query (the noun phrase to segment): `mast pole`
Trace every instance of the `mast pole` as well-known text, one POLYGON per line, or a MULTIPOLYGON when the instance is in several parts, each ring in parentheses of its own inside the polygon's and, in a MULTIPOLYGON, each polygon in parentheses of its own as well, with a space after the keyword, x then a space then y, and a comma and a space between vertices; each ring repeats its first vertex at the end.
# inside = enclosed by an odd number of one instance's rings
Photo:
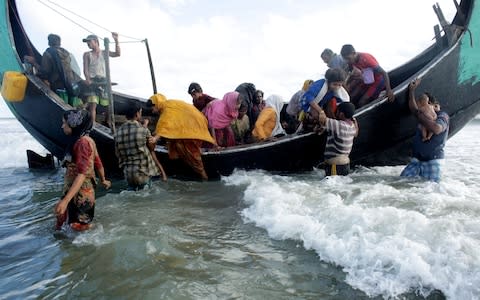
POLYGON ((114 104, 112 95, 111 82, 111 75, 110 71, 109 54, 110 53, 109 46, 109 39, 105 37, 104 42, 105 49, 104 54, 105 63, 106 75, 106 92, 109 103, 109 108, 108 106, 109 114, 109 120, 106 122, 109 122, 111 127, 112 133, 115 133, 115 127, 114 108, 114 104))
POLYGON ((153 89, 153 93, 155 94, 157 93, 157 89, 155 76, 153 64, 151 56, 150 47, 149 49, 148 39, 145 39, 144 41, 146 46, 147 54, 148 57, 150 70, 152 83, 153 89))

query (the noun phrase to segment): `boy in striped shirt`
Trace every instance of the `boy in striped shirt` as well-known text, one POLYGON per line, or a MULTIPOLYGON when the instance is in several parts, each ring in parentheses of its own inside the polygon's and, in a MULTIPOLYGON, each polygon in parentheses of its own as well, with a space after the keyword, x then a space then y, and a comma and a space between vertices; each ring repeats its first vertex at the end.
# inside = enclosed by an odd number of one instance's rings
POLYGON ((350 168, 350 162, 349 155, 352 149, 353 140, 358 134, 358 125, 356 120, 353 116, 355 112, 355 106, 349 102, 342 102, 337 108, 335 118, 336 119, 328 118, 322 110, 319 116, 319 123, 327 132, 327 140, 324 155, 326 176, 339 175, 348 175, 350 168))

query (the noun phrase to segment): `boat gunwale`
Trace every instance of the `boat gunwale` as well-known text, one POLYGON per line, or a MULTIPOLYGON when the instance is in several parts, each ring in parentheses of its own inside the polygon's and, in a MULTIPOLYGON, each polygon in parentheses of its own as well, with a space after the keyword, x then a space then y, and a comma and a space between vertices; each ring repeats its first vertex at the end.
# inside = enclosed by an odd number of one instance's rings
MULTIPOLYGON (((209 148, 202 148, 202 156, 218 156, 224 154, 228 154, 245 152, 262 149, 269 148, 283 144, 288 143, 307 138, 311 137, 315 135, 320 135, 314 132, 308 132, 310 133, 298 134, 288 134, 282 137, 277 138, 271 141, 263 141, 250 144, 233 146, 217 150, 209 148)), ((164 153, 168 152, 165 146, 157 145, 154 151, 164 153)))

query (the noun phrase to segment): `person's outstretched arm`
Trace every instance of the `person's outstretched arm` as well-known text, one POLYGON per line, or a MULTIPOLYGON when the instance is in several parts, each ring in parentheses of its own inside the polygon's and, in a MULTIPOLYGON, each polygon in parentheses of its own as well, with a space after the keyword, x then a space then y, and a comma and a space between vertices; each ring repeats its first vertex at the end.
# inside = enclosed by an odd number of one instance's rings
POLYGON ((115 46, 115 50, 114 52, 110 51, 109 54, 110 57, 119 57, 121 54, 121 52, 118 39, 118 33, 114 32, 112 32, 112 36, 114 40, 115 46))
POLYGON ((389 101, 392 102, 395 100, 395 97, 391 87, 389 76, 388 74, 382 67, 378 66, 378 70, 383 76, 385 84, 386 93, 389 101))

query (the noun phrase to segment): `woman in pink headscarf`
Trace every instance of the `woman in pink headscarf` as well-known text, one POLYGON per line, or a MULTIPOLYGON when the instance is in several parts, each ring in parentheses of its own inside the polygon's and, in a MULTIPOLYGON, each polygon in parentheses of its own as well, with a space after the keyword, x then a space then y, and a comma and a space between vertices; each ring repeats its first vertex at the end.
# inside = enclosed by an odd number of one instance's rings
POLYGON ((231 122, 238 117, 238 112, 241 102, 241 95, 237 92, 230 92, 225 94, 222 100, 217 99, 209 103, 204 110, 204 113, 208 120, 208 124, 212 135, 216 140, 217 144, 222 147, 235 146, 235 140, 234 133, 231 127, 231 122))

